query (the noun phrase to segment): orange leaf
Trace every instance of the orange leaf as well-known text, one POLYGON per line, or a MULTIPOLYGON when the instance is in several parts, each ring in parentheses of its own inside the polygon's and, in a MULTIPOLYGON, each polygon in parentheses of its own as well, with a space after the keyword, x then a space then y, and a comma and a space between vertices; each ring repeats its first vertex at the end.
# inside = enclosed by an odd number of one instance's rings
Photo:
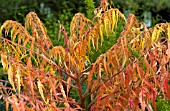
POLYGON ((6 102, 6 111, 8 111, 9 107, 9 103, 7 99, 5 100, 6 102))

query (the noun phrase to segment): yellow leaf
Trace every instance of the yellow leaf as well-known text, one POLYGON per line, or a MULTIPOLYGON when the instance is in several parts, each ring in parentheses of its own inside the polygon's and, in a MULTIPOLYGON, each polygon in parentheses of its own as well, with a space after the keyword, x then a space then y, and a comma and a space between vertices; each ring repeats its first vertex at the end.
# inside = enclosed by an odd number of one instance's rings
POLYGON ((55 111, 51 108, 49 108, 48 111, 55 111))
POLYGON ((40 94, 45 103, 48 104, 49 101, 48 98, 46 102, 43 91, 44 86, 42 85, 40 80, 38 80, 38 83, 37 81, 39 92, 40 94))
POLYGON ((15 76, 17 79, 17 84, 19 99, 20 97, 20 93, 21 81, 20 77, 21 73, 20 65, 17 69, 17 74, 15 76))
POLYGON ((168 36, 168 44, 167 55, 168 55, 167 59, 169 60, 170 56, 170 24, 168 24, 167 34, 168 36))
POLYGON ((22 51, 21 51, 19 46, 16 47, 18 54, 21 54, 22 56, 22 51))
POLYGON ((139 41, 140 40, 139 37, 141 36, 138 36, 134 38, 130 41, 130 44, 132 44, 139 41))
POLYGON ((17 35, 21 30, 18 29, 18 31, 17 29, 14 33, 13 31, 12 40, 14 42, 17 35))
POLYGON ((59 83, 59 86, 61 90, 61 92, 65 100, 65 103, 64 103, 66 107, 70 107, 69 103, 68 103, 66 95, 63 87, 61 83, 59 83))
POLYGON ((156 27, 154 27, 152 34, 151 40, 151 44, 155 41, 156 37, 156 27))
POLYGON ((87 57, 89 56, 85 56, 85 59, 89 62, 87 63, 91 64, 91 62, 89 58, 87 57))
POLYGON ((33 59, 37 67, 39 65, 39 61, 36 60, 38 59, 34 57, 36 56, 32 56, 33 59))
POLYGON ((112 11, 112 21, 111 19, 112 23, 112 32, 113 32, 115 25, 115 11, 112 11))
POLYGON ((94 38, 92 38, 92 44, 94 49, 95 49, 94 38))
POLYGON ((167 28, 168 32, 167 33, 168 37, 168 41, 170 41, 170 24, 168 24, 168 30, 167 28))
POLYGON ((103 25, 100 25, 100 32, 99 32, 101 39, 101 46, 104 40, 103 35, 103 25))
POLYGON ((126 64, 126 60, 127 62, 126 58, 127 59, 125 54, 123 58, 122 69, 123 69, 126 64))
POLYGON ((8 69, 8 63, 7 56, 3 54, 1 54, 1 60, 3 68, 6 70, 8 69))
POLYGON ((97 12, 96 17, 97 17, 101 18, 102 14, 101 14, 103 10, 104 9, 101 9, 97 12))
POLYGON ((116 12, 116 16, 115 23, 116 27, 117 27, 119 16, 118 12, 116 12))
POLYGON ((104 24, 106 35, 110 34, 109 33, 109 24, 110 26, 109 21, 107 18, 104 18, 104 24))
POLYGON ((14 73, 12 65, 10 65, 7 72, 8 72, 8 79, 14 91, 16 91, 14 83, 14 73))
POLYGON ((29 54, 24 54, 26 55, 22 54, 21 57, 21 61, 24 57, 25 59, 28 55, 29 54))
POLYGON ((140 44, 143 51, 145 44, 145 38, 142 38, 142 39, 140 44))

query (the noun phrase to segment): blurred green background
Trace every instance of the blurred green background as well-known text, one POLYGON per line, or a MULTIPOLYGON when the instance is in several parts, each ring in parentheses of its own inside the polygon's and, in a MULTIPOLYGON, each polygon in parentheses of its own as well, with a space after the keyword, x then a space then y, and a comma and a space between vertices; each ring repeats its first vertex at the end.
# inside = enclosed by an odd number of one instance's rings
MULTIPOLYGON (((0 26, 5 20, 9 20, 9 19, 17 21, 23 24, 24 24, 24 19, 26 15, 27 14, 31 11, 32 11, 36 12, 47 28, 48 29, 48 33, 50 37, 55 45, 61 44, 54 40, 57 40, 59 26, 58 24, 58 20, 63 24, 68 32, 69 32, 69 25, 72 18, 76 13, 80 12, 84 14, 89 18, 92 19, 94 10, 100 4, 100 0, 0 0, 0 26)), ((107 0, 111 3, 112 1, 112 6, 120 9, 122 13, 124 13, 127 17, 129 13, 134 13, 137 17, 139 21, 142 21, 146 23, 149 28, 159 22, 169 22, 170 14, 170 4, 169 0, 107 0)))
MULTIPOLYGON (((58 20, 63 24, 68 32, 69 32, 69 25, 72 18, 76 13, 80 12, 84 14, 89 18, 92 19, 93 13, 95 8, 100 5, 100 0, 0 0, 0 26, 6 20, 12 19, 21 23, 24 24, 24 19, 26 15, 27 14, 31 11, 32 11, 36 12, 47 28, 48 29, 48 33, 52 40, 55 45, 59 44, 56 40, 58 32, 59 27, 58 22, 58 20)), ((120 9, 122 13, 124 13, 127 17, 129 13, 133 13, 137 16, 138 20, 147 23, 147 26, 150 27, 154 25, 159 22, 164 22, 168 21, 169 23, 170 13, 170 4, 169 0, 107 0, 111 3, 112 1, 112 6, 120 9)))
MULTIPOLYGON (((69 34, 69 26, 73 16, 77 13, 79 12, 84 14, 84 15, 90 19, 92 19, 94 14, 94 10, 100 5, 100 0, 0 0, 0 25, 1 25, 7 20, 14 20, 19 22, 23 24, 24 26, 24 20, 26 15, 31 11, 37 13, 39 17, 42 21, 46 27, 49 35, 54 45, 62 45, 63 43, 63 39, 60 40, 62 41, 58 41, 58 35, 59 25, 58 20, 62 24, 63 24, 69 34)), ((119 8, 120 11, 125 14, 126 17, 128 17, 128 14, 131 13, 135 14, 138 20, 146 23, 148 27, 151 27, 160 22, 169 22, 170 20, 170 0, 107 0, 111 3, 112 7, 119 8)), ((123 29, 122 23, 121 22, 116 30, 117 33, 114 36, 110 34, 110 38, 108 38, 103 47, 99 47, 102 53, 103 53, 108 49, 115 43, 116 43, 116 40, 123 29)), ((169 110, 170 108, 170 103, 168 100, 164 101, 158 97, 157 102, 158 110, 161 111, 169 110)), ((95 60, 100 54, 101 53, 97 52, 91 56, 91 61, 94 62, 95 60)), ((4 111, 3 108, 5 107, 3 103, 1 101, 0 104, 0 111, 4 111)), ((6 80, 7 76, 2 74, 1 76, 0 74, 0 79, 6 80)), ((1 68, 0 68, 1 71, 3 69, 1 68)))

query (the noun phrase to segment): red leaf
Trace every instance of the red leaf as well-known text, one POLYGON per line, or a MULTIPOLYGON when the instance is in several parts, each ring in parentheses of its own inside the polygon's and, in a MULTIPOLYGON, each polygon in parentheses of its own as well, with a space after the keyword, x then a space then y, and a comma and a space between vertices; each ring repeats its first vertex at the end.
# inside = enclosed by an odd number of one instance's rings
POLYGON ((168 89, 168 83, 167 79, 165 79, 164 84, 164 88, 167 95, 170 101, 170 93, 168 89))
POLYGON ((142 111, 144 111, 146 107, 146 103, 144 99, 146 96, 146 92, 143 88, 142 86, 140 93, 139 94, 139 101, 141 105, 142 111))
POLYGON ((156 101, 156 95, 157 95, 155 91, 151 89, 151 98, 154 109, 154 111, 156 111, 156 104, 155 99, 156 101))
POLYGON ((49 84, 51 87, 53 92, 54 98, 55 96, 56 102, 58 100, 57 93, 55 89, 54 83, 50 80, 49 79, 49 84))

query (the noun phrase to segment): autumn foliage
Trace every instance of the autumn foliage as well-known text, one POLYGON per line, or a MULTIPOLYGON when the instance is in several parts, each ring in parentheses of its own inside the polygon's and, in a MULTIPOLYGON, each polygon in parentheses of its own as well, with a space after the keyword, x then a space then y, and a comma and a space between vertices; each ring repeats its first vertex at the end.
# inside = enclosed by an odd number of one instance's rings
POLYGON ((170 77, 169 73, 170 45, 170 23, 160 23, 151 28, 147 28, 144 23, 139 23, 133 14, 130 14, 127 20, 119 10, 111 7, 106 0, 102 0, 92 21, 90 20, 83 15, 79 13, 74 16, 70 25, 70 34, 67 34, 65 28, 61 24, 58 36, 59 41, 61 36, 64 37, 64 42, 63 46, 53 46, 48 35, 45 27, 38 17, 35 12, 30 12, 26 17, 24 26, 17 22, 8 19, 1 27, 0 46, 1 62, 5 72, 3 73, 8 75, 8 81, 1 80, 0 93, 6 103, 6 109, 7 111, 11 106, 14 111, 35 111, 58 111, 63 110, 67 111, 82 110, 100 111, 105 110, 113 111, 132 110, 151 110, 151 103, 153 109, 156 110, 156 105, 155 101, 157 96, 161 94, 163 98, 167 97, 170 99, 169 81, 170 77), (92 53, 93 49, 100 51, 99 47, 109 35, 115 34, 115 29, 120 20, 125 21, 125 27, 117 41, 109 50, 99 56, 94 63, 91 63, 89 53, 92 53), (5 85, 9 82, 10 86, 5 85))

